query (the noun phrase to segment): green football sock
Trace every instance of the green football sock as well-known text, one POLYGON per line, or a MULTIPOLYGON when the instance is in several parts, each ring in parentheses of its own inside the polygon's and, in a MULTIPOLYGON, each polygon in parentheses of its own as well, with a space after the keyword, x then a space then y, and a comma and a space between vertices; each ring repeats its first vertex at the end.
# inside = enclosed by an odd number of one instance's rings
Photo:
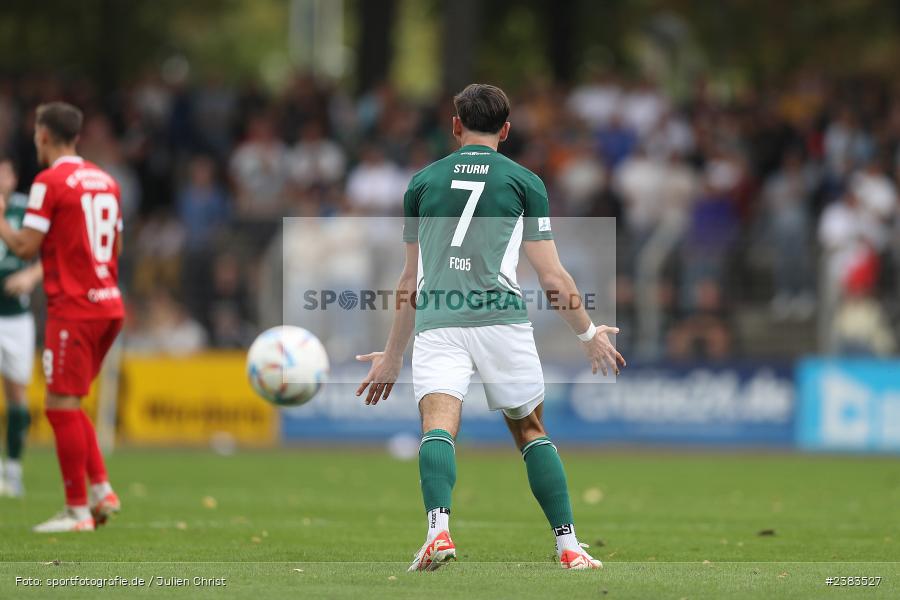
POLYGON ((426 511, 430 511, 436 508, 450 508, 452 490, 456 480, 455 448, 452 434, 439 428, 424 433, 419 451, 419 463, 421 487, 426 511))
POLYGON ((554 528, 574 522, 568 491, 565 470, 556 449, 548 437, 540 437, 526 444, 521 450, 526 466, 530 487, 550 524, 554 528))
POLYGON ((25 439, 30 423, 30 415, 27 408, 17 405, 9 405, 7 413, 7 455, 10 460, 20 460, 24 446, 25 439))

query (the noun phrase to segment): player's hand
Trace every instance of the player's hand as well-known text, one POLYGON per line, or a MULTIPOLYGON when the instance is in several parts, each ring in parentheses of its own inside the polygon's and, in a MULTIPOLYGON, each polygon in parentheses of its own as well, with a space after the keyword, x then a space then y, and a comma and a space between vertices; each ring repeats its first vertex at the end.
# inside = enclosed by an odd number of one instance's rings
POLYGON ((4 290, 7 295, 12 296, 22 296, 31 294, 38 282, 38 278, 34 276, 30 269, 26 269, 14 273, 7 278, 4 283, 4 290))
POLYGON ((599 325, 594 338, 587 342, 582 342, 582 346, 585 353, 591 364, 593 375, 600 371, 605 376, 609 374, 607 368, 613 371, 618 376, 620 372, 620 366, 624 368, 626 365, 626 361, 609 340, 607 333, 619 333, 619 328, 599 325))
POLYGON ((7 195, 1 192, 0 193, 0 218, 2 218, 6 211, 7 205, 6 196, 7 195))
POLYGON ((357 390, 355 395, 360 396, 369 387, 365 403, 369 405, 375 405, 380 400, 387 399, 393 388, 402 366, 402 355, 397 358, 389 357, 383 352, 375 352, 363 355, 357 355, 356 359, 363 362, 372 362, 371 368, 357 390))

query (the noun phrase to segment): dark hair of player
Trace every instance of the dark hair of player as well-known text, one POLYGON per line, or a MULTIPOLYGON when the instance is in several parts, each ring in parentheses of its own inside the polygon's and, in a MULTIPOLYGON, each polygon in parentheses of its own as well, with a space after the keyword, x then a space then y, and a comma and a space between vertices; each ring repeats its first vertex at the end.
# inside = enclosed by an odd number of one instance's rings
POLYGON ((463 125, 467 130, 485 133, 497 133, 507 120, 510 112, 510 104, 507 96, 501 88, 487 84, 470 84, 453 98, 454 106, 463 125))
POLYGON ((83 121, 83 113, 73 105, 63 102, 51 102, 39 105, 36 111, 36 124, 46 127, 54 139, 59 143, 68 144, 74 143, 80 133, 83 121))

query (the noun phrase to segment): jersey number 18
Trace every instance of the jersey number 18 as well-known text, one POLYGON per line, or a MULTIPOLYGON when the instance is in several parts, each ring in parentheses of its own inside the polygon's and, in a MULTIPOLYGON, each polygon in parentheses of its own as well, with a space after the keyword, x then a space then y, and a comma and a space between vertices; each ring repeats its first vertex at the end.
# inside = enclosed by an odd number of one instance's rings
POLYGON ((114 195, 109 193, 100 193, 93 195, 89 193, 84 193, 81 199, 82 208, 84 213, 87 232, 94 260, 99 263, 107 263, 113 258, 113 247, 118 219, 118 203, 114 195))

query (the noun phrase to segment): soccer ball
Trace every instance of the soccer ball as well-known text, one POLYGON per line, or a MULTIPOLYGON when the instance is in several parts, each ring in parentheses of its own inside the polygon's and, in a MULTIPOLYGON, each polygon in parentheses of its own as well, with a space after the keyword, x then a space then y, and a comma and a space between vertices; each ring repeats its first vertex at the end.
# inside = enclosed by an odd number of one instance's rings
POLYGON ((249 349, 247 356, 247 374, 252 387, 262 398, 279 406, 297 406, 308 402, 319 390, 327 377, 329 369, 329 360, 324 347, 317 337, 306 329, 292 326, 277 326, 265 331, 258 336, 249 349))

